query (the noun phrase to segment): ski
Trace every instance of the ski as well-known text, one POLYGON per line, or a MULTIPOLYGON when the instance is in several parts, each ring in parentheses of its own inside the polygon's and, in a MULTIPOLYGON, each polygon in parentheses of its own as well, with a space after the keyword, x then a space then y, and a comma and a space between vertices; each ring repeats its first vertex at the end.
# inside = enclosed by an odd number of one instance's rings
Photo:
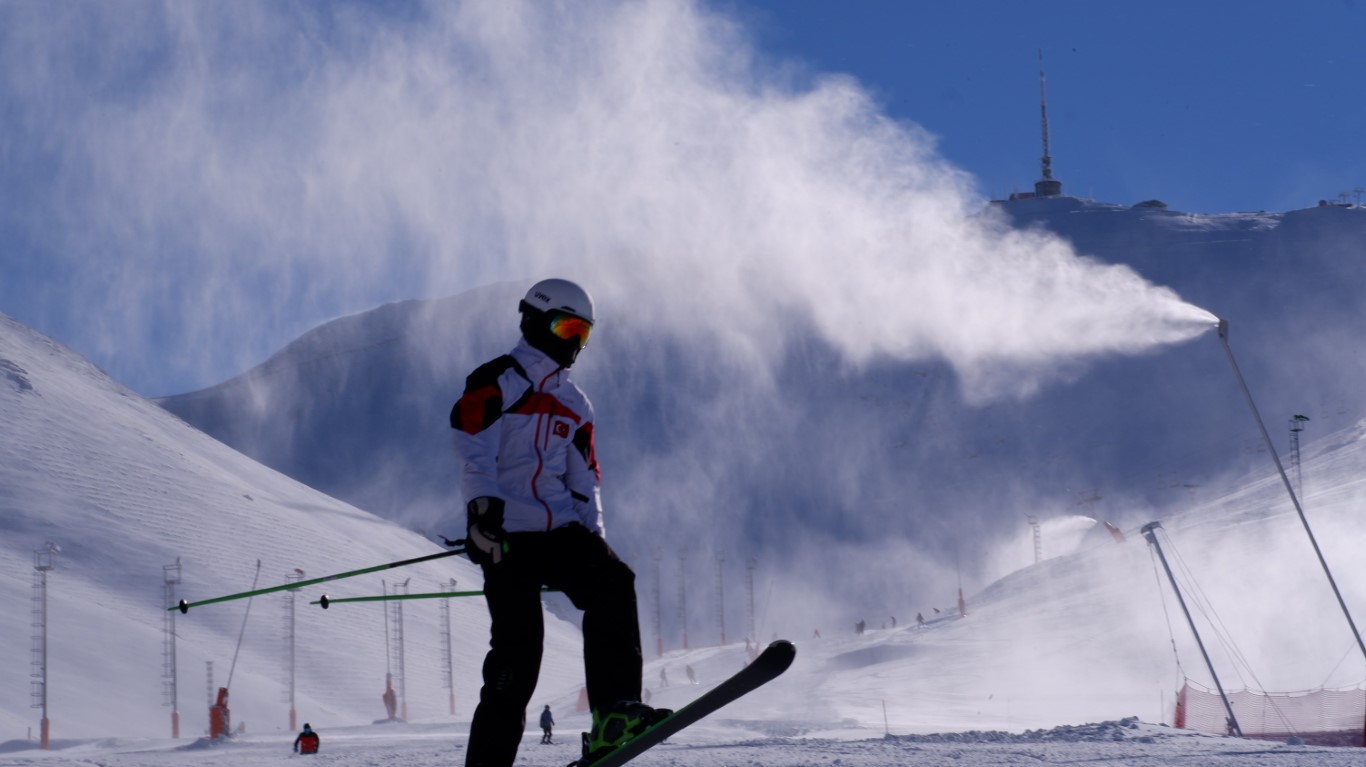
POLYGON ((168 611, 177 609, 183 614, 193 607, 230 601, 281 591, 298 589, 302 587, 343 579, 457 555, 465 553, 465 549, 461 548, 415 558, 393 562, 336 574, 238 593, 192 602, 182 599, 174 606, 167 608, 168 611))
POLYGON ((571 763, 566 767, 618 767, 710 714, 766 684, 784 673, 795 659, 796 647, 786 639, 773 642, 752 662, 729 678, 627 742, 595 759, 584 757, 571 763))

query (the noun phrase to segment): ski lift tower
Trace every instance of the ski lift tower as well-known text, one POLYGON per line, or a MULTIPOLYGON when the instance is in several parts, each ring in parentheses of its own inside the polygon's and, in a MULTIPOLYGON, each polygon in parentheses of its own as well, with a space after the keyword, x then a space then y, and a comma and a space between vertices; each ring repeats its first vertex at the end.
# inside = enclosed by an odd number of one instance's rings
POLYGON ((165 605, 166 609, 163 613, 163 692, 164 704, 172 707, 171 718, 172 739, 179 739, 179 725, 176 645, 176 626, 175 617, 178 611, 169 609, 177 604, 175 587, 181 582, 181 563, 178 557, 174 565, 163 565, 163 580, 165 605))
POLYGON ((42 548, 34 551, 33 611, 33 625, 35 632, 33 636, 33 687, 32 694, 35 701, 32 707, 41 709, 40 736, 40 748, 48 751, 50 744, 50 721, 48 716, 47 673, 47 598, 46 594, 47 572, 55 568, 55 556, 61 549, 50 541, 42 548))

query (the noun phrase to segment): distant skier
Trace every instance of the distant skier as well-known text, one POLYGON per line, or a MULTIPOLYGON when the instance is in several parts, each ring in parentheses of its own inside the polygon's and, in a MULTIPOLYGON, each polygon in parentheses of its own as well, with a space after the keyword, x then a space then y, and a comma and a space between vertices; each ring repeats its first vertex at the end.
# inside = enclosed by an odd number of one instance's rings
POLYGON ((540 725, 543 730, 542 744, 552 744, 552 729, 554 725, 554 720, 549 705, 546 705, 540 716, 540 725))
POLYGON ((313 731, 309 723, 305 723, 302 730, 295 739, 293 746, 294 753, 305 754, 315 754, 319 751, 320 739, 316 732, 313 731))
POLYGON ((481 565, 491 622, 490 649, 484 661, 480 700, 472 719, 466 754, 467 767, 511 767, 525 727, 525 712, 539 676, 544 631, 540 590, 543 585, 563 592, 583 613, 585 682, 593 720, 587 748, 596 751, 615 746, 667 714, 641 703, 643 661, 633 572, 605 542, 599 495, 600 472, 594 447, 594 413, 588 398, 569 377, 569 370, 588 341, 595 319, 593 300, 578 284, 558 278, 534 283, 519 304, 521 340, 512 351, 477 368, 466 380, 464 392, 450 413, 466 510, 466 549, 471 560, 481 565))
POLYGON ((391 673, 386 673, 386 685, 382 698, 386 711, 388 721, 394 721, 397 719, 397 696, 393 686, 391 673))
POLYGON ((686 667, 686 673, 690 683, 696 686, 697 682, 696 674, 692 666, 689 663, 686 667))

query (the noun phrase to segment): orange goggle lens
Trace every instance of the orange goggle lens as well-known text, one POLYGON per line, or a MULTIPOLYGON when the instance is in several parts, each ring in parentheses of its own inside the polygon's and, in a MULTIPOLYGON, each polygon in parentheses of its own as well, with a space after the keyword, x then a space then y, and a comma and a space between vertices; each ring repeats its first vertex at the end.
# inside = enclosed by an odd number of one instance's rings
POLYGON ((582 318, 566 314, 556 314, 551 319, 549 328, 553 335, 564 340, 571 340, 577 336, 580 348, 586 347, 593 324, 582 318))

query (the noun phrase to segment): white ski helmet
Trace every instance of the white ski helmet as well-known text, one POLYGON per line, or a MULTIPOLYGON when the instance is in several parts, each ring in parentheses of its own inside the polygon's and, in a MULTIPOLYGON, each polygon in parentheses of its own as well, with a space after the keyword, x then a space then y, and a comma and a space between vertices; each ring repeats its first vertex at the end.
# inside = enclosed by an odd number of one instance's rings
POLYGON ((595 322, 593 301, 587 292, 577 284, 568 280, 555 278, 538 281, 527 292, 523 301, 532 308, 542 312, 557 311, 564 312, 581 318, 591 323, 595 322))

